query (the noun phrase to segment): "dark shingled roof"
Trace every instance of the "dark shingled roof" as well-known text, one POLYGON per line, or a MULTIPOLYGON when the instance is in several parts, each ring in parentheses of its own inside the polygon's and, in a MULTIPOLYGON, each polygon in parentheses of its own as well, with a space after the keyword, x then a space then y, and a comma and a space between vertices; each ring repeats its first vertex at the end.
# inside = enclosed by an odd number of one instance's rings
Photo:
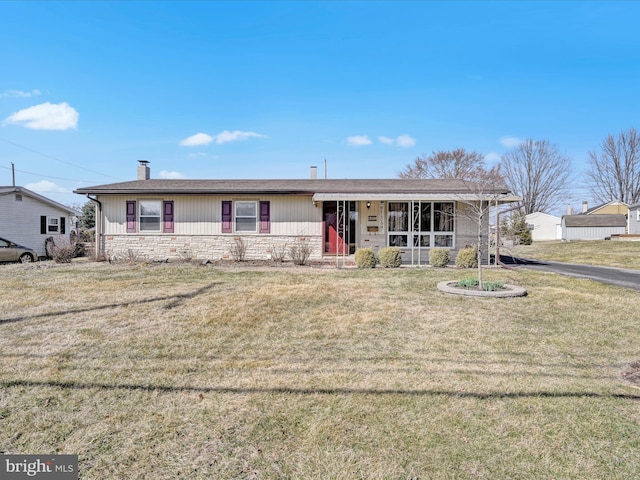
POLYGON ((579 214, 575 215, 565 215, 563 219, 566 227, 626 227, 627 223, 626 215, 622 214, 604 214, 600 215, 596 214, 590 215, 579 214))
MULTIPOLYGON (((467 194, 476 191, 472 183, 457 179, 337 179, 277 180, 203 180, 148 179, 78 188, 73 192, 81 194, 158 194, 162 193, 183 194, 288 194, 311 195, 318 193, 378 193, 382 194, 441 193, 467 194)), ((509 192, 509 188, 504 185, 496 185, 494 193, 509 192)), ((486 188, 483 193, 489 193, 486 188)))

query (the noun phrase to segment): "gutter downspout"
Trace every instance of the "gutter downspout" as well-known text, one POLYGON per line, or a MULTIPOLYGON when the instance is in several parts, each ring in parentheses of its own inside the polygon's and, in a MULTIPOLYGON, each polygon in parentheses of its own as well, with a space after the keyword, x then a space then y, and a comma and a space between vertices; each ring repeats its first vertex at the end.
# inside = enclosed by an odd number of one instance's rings
POLYGON ((98 213, 96 216, 96 238, 95 261, 101 258, 103 254, 104 248, 103 242, 104 238, 102 230, 103 230, 103 223, 102 219, 103 215, 102 203, 97 198, 93 198, 88 194, 85 196, 90 200, 94 202, 98 205, 98 213))

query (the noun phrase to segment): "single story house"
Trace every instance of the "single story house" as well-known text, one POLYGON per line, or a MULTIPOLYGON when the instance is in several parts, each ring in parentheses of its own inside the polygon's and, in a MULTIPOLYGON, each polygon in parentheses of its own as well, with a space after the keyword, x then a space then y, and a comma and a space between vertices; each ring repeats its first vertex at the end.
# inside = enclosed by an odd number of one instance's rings
POLYGON ((55 241, 62 239, 68 242, 70 238, 70 232, 73 227, 74 217, 78 214, 75 210, 45 197, 23 187, 15 186, 0 186, 0 236, 14 242, 31 248, 41 256, 46 256, 45 240, 51 236, 55 241))
POLYGON ((578 214, 576 215, 564 215, 562 218, 562 240, 568 241, 577 240, 601 240, 612 237, 611 235, 626 234, 627 220, 626 215, 622 214, 578 214))
POLYGON ((560 217, 540 212, 535 212, 525 216, 525 220, 530 229, 533 241, 542 241, 559 240, 562 238, 561 219, 560 217))
MULTIPOLYGON (((245 259, 270 259, 272 253, 302 241, 311 249, 310 260, 320 260, 327 256, 350 255, 358 248, 396 246, 402 250, 405 263, 428 264, 428 249, 435 247, 450 248, 453 256, 460 248, 477 243, 477 223, 461 214, 467 204, 490 200, 493 204, 520 200, 503 185, 496 186, 491 192, 477 193, 469 182, 453 179, 425 180, 386 179, 356 180, 315 178, 313 167, 311 179, 302 180, 200 180, 151 179, 148 161, 140 161, 137 180, 75 189, 96 202, 96 254, 107 256, 133 252, 149 259, 189 257, 197 260, 231 258, 234 242, 241 238, 246 247, 245 259)), ((484 218, 483 235, 487 239, 488 218, 484 218)))
POLYGON ((640 235, 640 203, 629 206, 628 225, 628 234, 640 235))

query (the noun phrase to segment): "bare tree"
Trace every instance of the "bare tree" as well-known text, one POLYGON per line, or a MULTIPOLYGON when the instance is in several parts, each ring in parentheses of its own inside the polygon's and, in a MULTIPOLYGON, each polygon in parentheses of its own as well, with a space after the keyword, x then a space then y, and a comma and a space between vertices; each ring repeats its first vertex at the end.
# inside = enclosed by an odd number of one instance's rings
POLYGON ((484 156, 474 151, 468 152, 464 149, 456 149, 452 151, 443 151, 433 152, 428 157, 424 154, 416 159, 413 164, 408 165, 397 175, 401 178, 410 179, 441 178, 455 178, 468 180, 472 180, 478 177, 478 171, 486 171, 484 156))
POLYGON ((482 263, 483 252, 486 250, 488 255, 489 231, 489 220, 491 209, 503 199, 505 194, 509 193, 508 188, 501 179, 497 180, 493 175, 484 175, 472 181, 464 181, 469 191, 469 195, 459 196, 458 200, 460 207, 455 214, 459 217, 466 218, 476 226, 477 269, 478 273, 478 290, 484 290, 482 263))
POLYGON ((632 128, 625 132, 621 132, 617 137, 610 134, 602 141, 600 152, 589 152, 590 162, 590 167, 586 174, 587 182, 594 197, 601 202, 606 202, 616 200, 632 205, 640 202, 640 134, 632 128))
POLYGON ((572 169, 570 159, 559 152, 557 147, 545 140, 536 140, 528 139, 502 156, 502 172, 513 193, 522 197, 525 214, 549 211, 558 206, 565 201, 572 169))

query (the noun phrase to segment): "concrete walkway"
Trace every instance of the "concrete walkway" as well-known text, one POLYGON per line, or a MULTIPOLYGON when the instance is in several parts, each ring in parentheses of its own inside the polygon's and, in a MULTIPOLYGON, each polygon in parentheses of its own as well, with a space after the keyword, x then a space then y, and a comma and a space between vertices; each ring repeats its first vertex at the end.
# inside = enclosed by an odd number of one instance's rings
POLYGON ((522 258, 501 255, 501 263, 508 267, 515 268, 524 268, 536 270, 548 271, 563 275, 589 279, 595 281, 624 287, 640 291, 640 270, 627 269, 557 262, 545 260, 526 259, 522 258))

